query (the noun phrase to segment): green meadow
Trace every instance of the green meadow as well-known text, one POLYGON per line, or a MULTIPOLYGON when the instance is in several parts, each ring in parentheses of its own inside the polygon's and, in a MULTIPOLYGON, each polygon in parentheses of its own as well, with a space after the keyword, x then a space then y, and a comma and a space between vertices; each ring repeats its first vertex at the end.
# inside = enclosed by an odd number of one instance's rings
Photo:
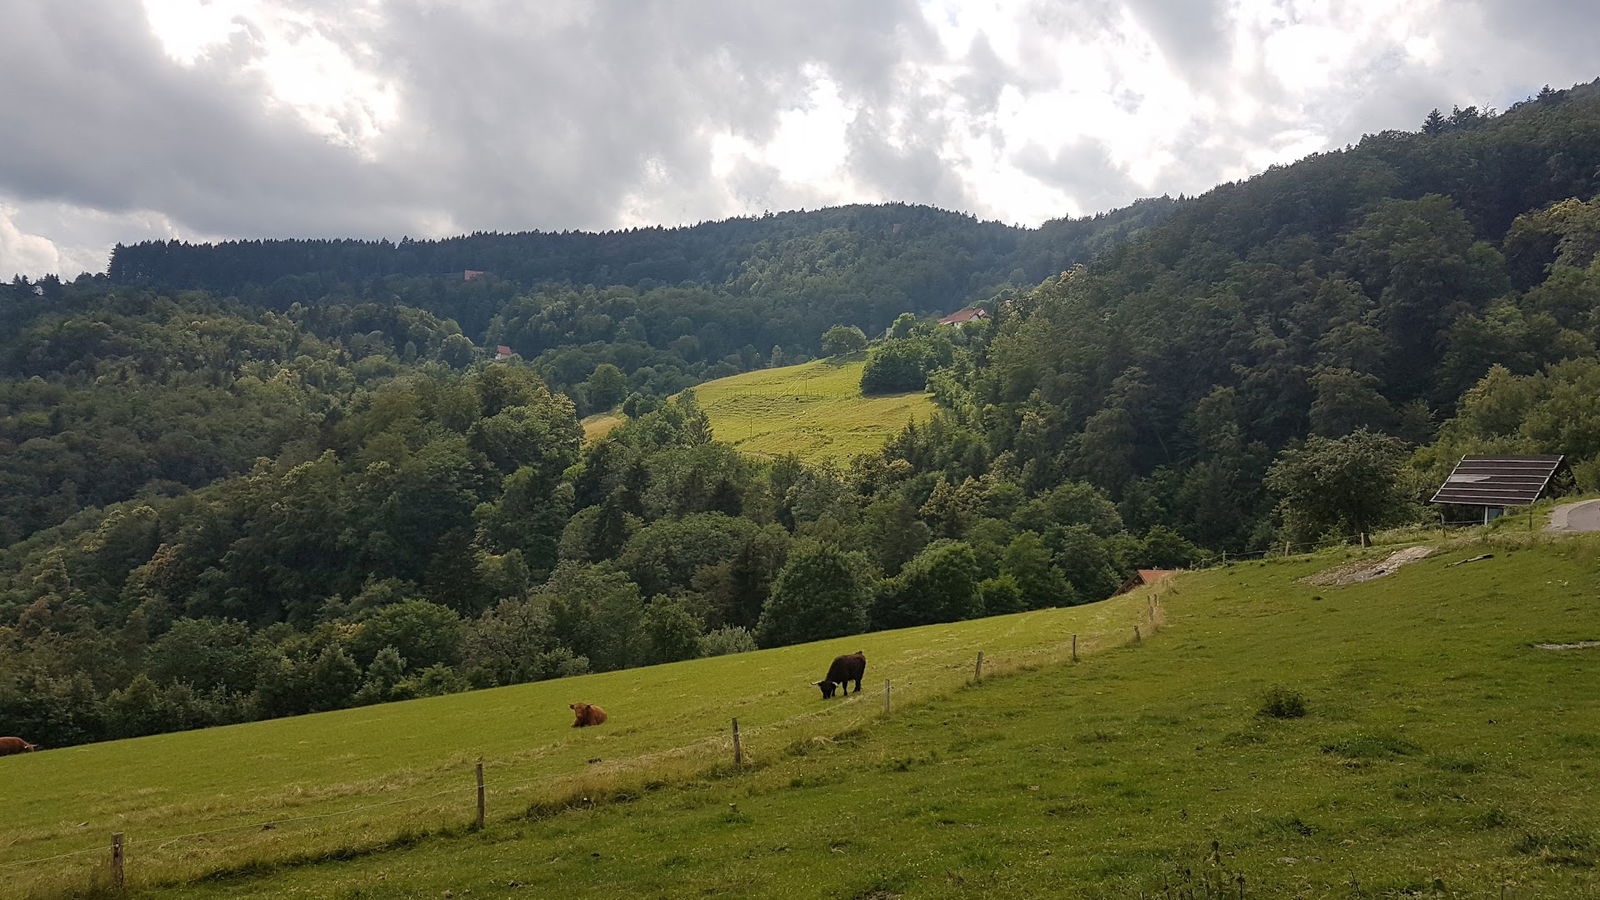
MULTIPOLYGON (((126 831, 131 886, 164 894, 347 897, 533 896, 1038 897, 1600 897, 1600 648, 1543 649, 1600 639, 1600 538, 1476 530, 1386 578, 1334 588, 1299 580, 1364 553, 1345 549, 1195 572, 1108 602, 386 706, 0 759, 0 801, 9 812, 0 864, 106 843, 110 830, 126 831), (870 656, 867 693, 824 704, 809 685, 835 652, 862 648, 870 656), (565 703, 580 699, 606 706, 613 720, 598 729, 570 730, 565 703), (473 830, 472 762, 486 758, 489 824, 473 830), (1278 718, 1261 712, 1271 690, 1304 701, 1304 716, 1278 718), (747 764, 733 768, 726 720, 739 716, 747 764), (249 826, 196 839, 178 834, 233 825, 249 826), (985 680, 972 683, 976 650, 985 649, 985 680), (892 711, 882 714, 882 679, 893 680, 892 711), (1079 663, 1067 659, 1072 632, 1082 634, 1079 663)), ((46 895, 84 886, 107 854, 1 869, 8 891, 46 895)))
POLYGON ((56 896, 104 879, 112 832, 126 834, 129 883, 145 887, 324 854, 359 852, 422 834, 463 829, 475 815, 474 765, 483 759, 490 827, 535 808, 552 808, 696 775, 732 762, 730 719, 739 717, 745 754, 751 764, 771 763, 792 744, 849 732, 881 714, 884 680, 891 681, 891 704, 932 697, 964 684, 981 648, 992 671, 1064 658, 1075 632, 1085 656, 1131 638, 1134 623, 1149 612, 1142 595, 1107 603, 845 638, 834 641, 405 702, 0 758, 0 896, 56 896), (867 693, 827 703, 813 685, 835 655, 858 649, 868 651, 867 693), (599 728, 574 729, 568 704, 581 701, 603 706, 611 720, 599 728))
POLYGON ((874 451, 909 422, 929 419, 935 406, 931 396, 922 392, 869 397, 862 395, 859 382, 865 364, 864 353, 845 358, 818 360, 800 365, 752 371, 704 383, 694 388, 697 400, 710 419, 715 438, 749 454, 772 457, 793 453, 806 462, 845 461, 857 454, 874 451))
MULTIPOLYGON (((1341 587, 1312 586, 1298 579, 1351 558, 1348 550, 1235 566, 1180 577, 1160 597, 1166 624, 1155 635, 1070 663, 1023 665, 970 686, 964 664, 944 689, 826 738, 774 743, 743 773, 722 769, 528 813, 482 831, 419 841, 387 852, 252 872, 183 887, 181 894, 382 897, 503 896, 1062 897, 1600 897, 1600 649, 1543 650, 1539 646, 1600 639, 1600 540, 1502 533, 1459 542, 1384 579, 1341 587), (1278 719, 1260 712, 1274 687, 1304 700, 1304 716, 1278 719)), ((1136 594, 1103 606, 1140 616, 1145 598, 1136 594)), ((953 627, 987 631, 1004 619, 953 627)), ((880 635, 855 640, 872 653, 880 635)))

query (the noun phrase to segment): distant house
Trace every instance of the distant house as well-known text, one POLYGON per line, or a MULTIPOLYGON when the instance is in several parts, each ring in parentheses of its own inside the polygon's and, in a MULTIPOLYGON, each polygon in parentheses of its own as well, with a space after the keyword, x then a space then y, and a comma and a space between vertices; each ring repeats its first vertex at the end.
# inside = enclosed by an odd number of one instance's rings
POLYGON ((966 308, 938 320, 938 324, 947 325, 964 326, 972 321, 987 320, 991 317, 988 312, 980 308, 966 308))
POLYGON ((472 281, 481 279, 488 273, 483 270, 474 270, 468 269, 463 271, 463 281, 472 281))
POLYGON ((1179 570, 1140 569, 1124 583, 1116 593, 1120 595, 1144 586, 1150 585, 1159 580, 1175 574, 1179 570))
POLYGON ((494 359, 497 361, 505 361, 516 357, 517 356, 508 345, 497 345, 494 359))

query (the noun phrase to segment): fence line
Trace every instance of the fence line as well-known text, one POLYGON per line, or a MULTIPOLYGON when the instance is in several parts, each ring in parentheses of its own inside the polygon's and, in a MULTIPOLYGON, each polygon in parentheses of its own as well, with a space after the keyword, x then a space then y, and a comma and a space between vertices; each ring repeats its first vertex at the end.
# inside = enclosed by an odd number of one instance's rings
POLYGON ((102 853, 104 848, 96 847, 62 853, 52 856, 11 862, 0 864, 0 870, 57 860, 90 853, 102 853))
MULTIPOLYGON (((1271 556, 1284 556, 1310 552, 1359 542, 1364 549, 1369 546, 1373 536, 1371 532, 1337 536, 1320 538, 1310 542, 1295 542, 1285 541, 1260 550, 1241 552, 1224 551, 1219 555, 1209 557, 1199 568, 1214 568, 1235 562, 1261 559, 1271 556)), ((1482 524, 1476 521, 1465 524, 1482 524)), ((1464 524, 1452 522, 1446 525, 1464 524)))
MULTIPOLYGON (((168 837, 139 840, 124 840, 123 847, 150 847, 152 852, 159 852, 179 843, 229 832, 272 829, 279 826, 342 817, 406 803, 415 803, 458 794, 477 793, 477 786, 463 786, 423 795, 399 797, 334 811, 260 820, 181 834, 168 837)), ((684 755, 707 746, 727 745, 731 742, 726 735, 714 734, 687 744, 626 758, 618 763, 617 768, 632 768, 643 762, 684 755)), ((488 790, 498 796, 506 796, 539 785, 551 785, 583 777, 588 771, 580 771, 562 774, 542 776, 502 785, 489 785, 488 790)), ((743 736, 747 737, 838 712, 842 707, 828 706, 759 725, 742 729, 743 736)), ((1023 662, 1045 654, 1061 654, 1071 642, 1073 661, 1077 659, 1078 633, 1069 638, 1002 657, 1001 662, 1023 662)), ((44 857, 0 863, 0 871, 92 854, 105 854, 104 846, 84 848, 44 857)), ((870 707, 863 707, 867 712, 863 719, 873 719, 870 707)))

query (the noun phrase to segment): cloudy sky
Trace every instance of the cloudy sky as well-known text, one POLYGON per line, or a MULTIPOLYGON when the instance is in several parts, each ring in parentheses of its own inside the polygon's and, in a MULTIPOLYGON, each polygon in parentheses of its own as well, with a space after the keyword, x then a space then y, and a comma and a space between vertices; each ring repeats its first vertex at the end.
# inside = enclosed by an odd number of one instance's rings
POLYGON ((685 223, 763 211, 889 200, 928 203, 1018 224, 1115 208, 1143 195, 1191 193, 1388 128, 1414 128, 1432 106, 1506 106, 1548 84, 1563 87, 1600 76, 1600 5, 1587 0, 989 0, 572 0, 0 0, 0 122, 0 277, 103 270, 111 244, 159 237, 438 236, 479 230, 578 229, 685 223))

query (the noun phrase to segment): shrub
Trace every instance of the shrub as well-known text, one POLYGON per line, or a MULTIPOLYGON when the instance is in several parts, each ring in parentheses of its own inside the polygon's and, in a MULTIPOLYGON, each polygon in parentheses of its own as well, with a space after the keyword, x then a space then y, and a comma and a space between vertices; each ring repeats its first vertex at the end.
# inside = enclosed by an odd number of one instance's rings
POLYGON ((1258 714, 1267 717, 1282 719, 1303 717, 1306 713, 1306 704, 1304 696, 1299 692, 1276 685, 1268 691, 1258 714))
POLYGON ((867 338, 859 327, 840 325, 835 325, 824 333, 821 339, 821 348, 825 356, 833 357, 853 353, 865 348, 867 344, 867 338))
POLYGON ((737 626, 725 626, 706 633, 699 639, 701 656, 708 657, 753 651, 757 649, 756 641, 747 629, 737 626))
POLYGON ((862 553, 843 550, 836 545, 807 541, 795 546, 773 585, 771 596, 762 611, 758 624, 758 639, 763 646, 772 647, 856 634, 867 630, 868 605, 872 597, 874 581, 870 564, 862 553))

